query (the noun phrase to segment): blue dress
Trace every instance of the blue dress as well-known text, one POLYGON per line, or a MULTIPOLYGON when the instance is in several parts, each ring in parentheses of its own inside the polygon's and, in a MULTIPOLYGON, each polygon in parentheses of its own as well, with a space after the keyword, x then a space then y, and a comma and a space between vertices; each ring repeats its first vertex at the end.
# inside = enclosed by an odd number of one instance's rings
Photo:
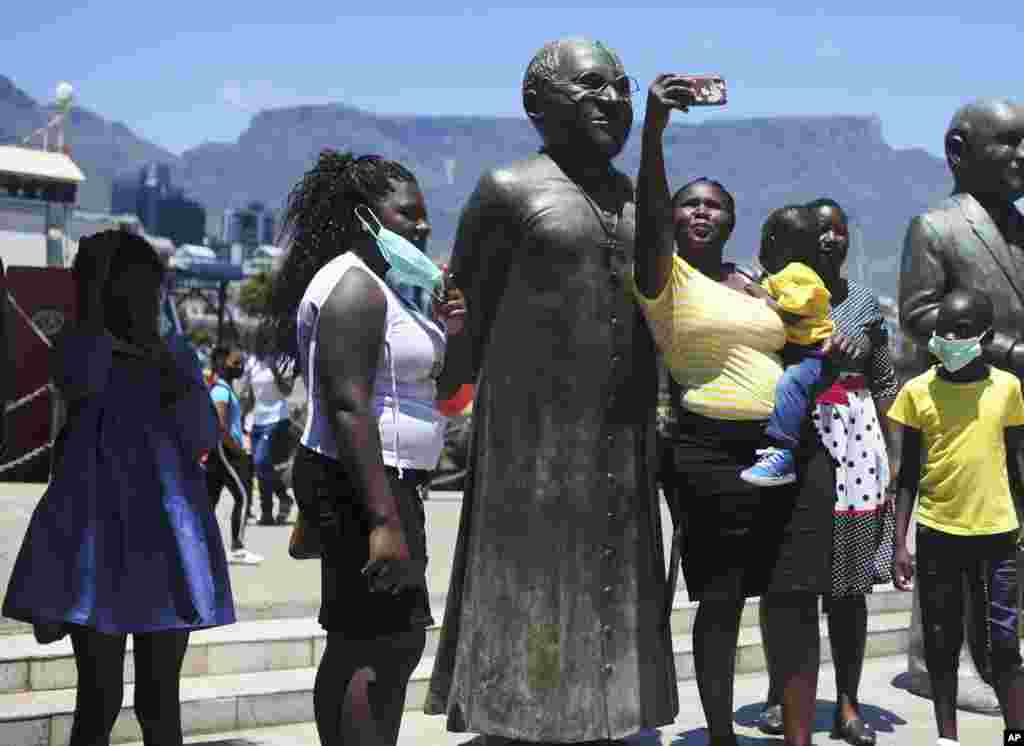
POLYGON ((159 399, 159 375, 155 367, 113 356, 111 339, 69 330, 54 350, 51 363, 54 382, 65 392, 82 396, 70 406, 68 423, 60 437, 61 456, 50 484, 34 512, 12 573, 2 613, 7 617, 39 625, 73 623, 111 634, 198 629, 234 623, 235 614, 222 536, 208 497, 200 457, 218 444, 218 425, 194 350, 181 336, 167 340, 181 373, 197 384, 174 405, 163 409, 159 399))

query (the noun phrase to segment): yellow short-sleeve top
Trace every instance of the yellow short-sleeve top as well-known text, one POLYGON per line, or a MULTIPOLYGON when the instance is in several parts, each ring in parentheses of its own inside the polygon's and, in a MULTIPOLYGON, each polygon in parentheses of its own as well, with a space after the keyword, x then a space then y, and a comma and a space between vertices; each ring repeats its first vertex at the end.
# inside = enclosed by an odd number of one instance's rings
POLYGON ((801 345, 811 345, 823 342, 834 334, 834 322, 829 318, 831 295, 820 276, 808 265, 798 262, 791 262, 783 270, 766 278, 762 283, 782 309, 801 317, 800 321, 786 325, 787 341, 801 345))
POLYGON ((683 388, 683 403, 687 410, 700 415, 721 420, 763 420, 769 418, 774 405, 775 386, 783 371, 778 352, 786 343, 786 330, 778 316, 761 300, 737 291, 709 278, 676 255, 669 282, 657 298, 648 299, 633 285, 634 293, 671 375, 683 388))
POLYGON ((888 412, 889 419, 920 431, 922 444, 922 468, 918 489, 917 519, 920 523, 936 530, 956 535, 988 535, 1013 531, 1019 526, 1009 480, 1005 434, 1006 428, 1024 426, 1024 399, 1019 378, 994 367, 983 380, 966 383, 951 382, 939 376, 937 365, 926 372, 908 381, 900 391, 888 412))

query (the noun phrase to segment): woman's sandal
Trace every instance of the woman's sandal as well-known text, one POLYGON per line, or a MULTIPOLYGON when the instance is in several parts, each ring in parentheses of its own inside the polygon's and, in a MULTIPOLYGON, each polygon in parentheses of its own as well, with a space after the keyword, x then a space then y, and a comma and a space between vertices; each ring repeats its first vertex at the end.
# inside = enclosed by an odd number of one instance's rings
POLYGON ((839 710, 837 709, 832 730, 830 734, 831 739, 843 740, 854 746, 875 746, 876 740, 875 732, 871 725, 865 722, 862 718, 858 717, 843 721, 839 710))
POLYGON ((763 733, 770 735, 783 735, 784 729, 781 704, 767 705, 762 711, 757 722, 758 729, 763 733))

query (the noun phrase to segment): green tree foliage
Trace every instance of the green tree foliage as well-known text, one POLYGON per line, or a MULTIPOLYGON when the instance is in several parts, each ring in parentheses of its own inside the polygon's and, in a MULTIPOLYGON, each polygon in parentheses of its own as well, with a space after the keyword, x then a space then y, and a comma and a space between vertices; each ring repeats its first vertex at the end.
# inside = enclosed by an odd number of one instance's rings
POLYGON ((248 315, 253 316, 261 315, 267 309, 269 301, 272 281, 272 274, 265 272, 254 276, 241 285, 239 292, 238 305, 241 310, 248 315))
POLYGON ((214 344, 215 340, 214 334, 208 329, 200 327, 196 327, 188 330, 188 337, 194 346, 199 347, 208 346, 214 344))

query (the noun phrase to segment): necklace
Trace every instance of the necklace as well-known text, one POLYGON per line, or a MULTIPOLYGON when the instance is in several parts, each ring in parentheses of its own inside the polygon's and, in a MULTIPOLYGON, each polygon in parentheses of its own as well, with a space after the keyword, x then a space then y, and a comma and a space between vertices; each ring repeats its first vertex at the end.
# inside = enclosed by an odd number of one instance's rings
MULTIPOLYGON (((605 235, 605 239, 598 244, 598 248, 604 250, 604 259, 606 266, 610 266, 613 253, 619 248, 619 242, 617 236, 617 231, 623 211, 623 205, 619 206, 617 211, 607 210, 601 207, 594 198, 584 190, 582 186, 571 176, 568 168, 563 165, 547 149, 541 149, 541 153, 552 159, 556 165, 566 178, 584 198, 596 217, 605 235)), ((612 177, 614 172, 609 164, 607 174, 612 177)))
POLYGON ((604 251, 605 264, 610 266, 612 253, 619 249, 619 242, 617 236, 617 229, 622 216, 623 206, 619 207, 618 211, 607 210, 601 207, 592 196, 587 193, 577 182, 570 178, 570 182, 584 198, 596 217, 605 235, 605 239, 598 244, 598 248, 604 251))

